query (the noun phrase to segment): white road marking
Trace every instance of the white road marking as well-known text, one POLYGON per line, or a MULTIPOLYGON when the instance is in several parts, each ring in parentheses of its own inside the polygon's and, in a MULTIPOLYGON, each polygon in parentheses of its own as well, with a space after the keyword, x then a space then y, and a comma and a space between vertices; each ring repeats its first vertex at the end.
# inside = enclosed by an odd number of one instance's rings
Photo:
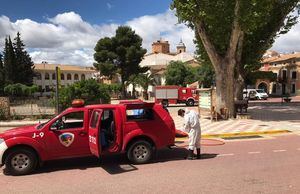
POLYGON ((288 150, 286 150, 273 150, 273 152, 284 152, 288 150))
POLYGON ((254 151, 256 152, 248 152, 248 154, 260 154, 262 152, 258 151, 254 151))
POLYGON ((217 155, 218 157, 227 156, 233 156, 235 154, 232 153, 228 153, 230 154, 221 154, 217 155))

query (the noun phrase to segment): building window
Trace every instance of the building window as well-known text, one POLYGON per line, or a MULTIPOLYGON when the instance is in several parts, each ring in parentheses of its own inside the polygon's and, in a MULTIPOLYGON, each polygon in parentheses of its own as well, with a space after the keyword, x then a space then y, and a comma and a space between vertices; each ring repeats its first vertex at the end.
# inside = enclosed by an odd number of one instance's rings
POLYGON ((79 78, 78 74, 75 74, 74 76, 74 80, 79 80, 79 78))
POLYGON ((65 80, 65 78, 64 74, 61 74, 61 80, 65 80))
POLYGON ((45 73, 45 80, 49 80, 50 78, 50 77, 49 73, 45 73))
POLYGON ((56 80, 56 74, 54 72, 52 75, 52 80, 56 80))
POLYGON ((292 79, 297 79, 297 73, 298 72, 294 71, 292 73, 292 79))
POLYGON ((71 74, 67 74, 67 80, 71 80, 72 79, 71 74))
POLYGON ((81 76, 81 80, 85 80, 85 75, 83 73, 81 76))
POLYGON ((285 80, 287 79, 287 70, 282 70, 282 79, 285 80))
POLYGON ((50 88, 47 84, 45 87, 45 91, 48 92, 50 92, 50 88))
POLYGON ((41 80, 41 74, 40 73, 36 73, 36 78, 37 80, 41 80))
POLYGON ((294 82, 291 86, 291 93, 295 94, 296 92, 296 86, 294 82))

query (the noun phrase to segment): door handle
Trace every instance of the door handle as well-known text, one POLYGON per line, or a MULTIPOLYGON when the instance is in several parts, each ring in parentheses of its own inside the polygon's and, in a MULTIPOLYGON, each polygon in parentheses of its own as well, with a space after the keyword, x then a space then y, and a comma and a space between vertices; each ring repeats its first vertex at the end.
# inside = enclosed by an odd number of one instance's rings
POLYGON ((80 136, 84 136, 87 135, 87 132, 80 132, 79 134, 80 136))

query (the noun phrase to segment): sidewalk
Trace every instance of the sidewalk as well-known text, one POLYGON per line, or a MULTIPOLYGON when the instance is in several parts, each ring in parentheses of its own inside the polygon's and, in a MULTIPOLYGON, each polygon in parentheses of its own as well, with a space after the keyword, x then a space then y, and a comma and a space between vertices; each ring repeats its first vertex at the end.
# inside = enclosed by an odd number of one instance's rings
MULTIPOLYGON (((273 105, 261 103, 260 105, 250 105, 248 111, 251 115, 251 119, 236 119, 215 122, 210 120, 209 116, 201 115, 200 121, 202 134, 203 137, 227 136, 244 135, 254 135, 267 134, 289 132, 300 132, 300 106, 293 104, 277 105, 273 105)), ((177 116, 177 110, 180 108, 186 108, 184 107, 170 107, 169 110, 174 120, 177 129, 182 129, 183 125, 183 118, 177 116)), ((194 107, 196 111, 197 109, 194 107)))
MULTIPOLYGON (((260 105, 250 105, 248 110, 251 115, 252 119, 232 120, 220 121, 216 122, 214 121, 212 122, 209 117, 203 116, 200 119, 201 124, 202 134, 205 137, 223 135, 235 135, 239 134, 244 135, 250 134, 252 135, 259 134, 274 133, 282 131, 300 132, 300 106, 292 104, 278 105, 273 105, 261 103, 260 105)), ((6 122, 2 121, 0 123, 0 131, 15 127, 27 125, 33 125, 39 123, 37 119, 36 121, 10 121, 6 122)), ((183 125, 183 119, 177 115, 178 108, 187 108, 183 107, 174 106, 168 108, 172 117, 174 120, 177 129, 182 129, 183 125)), ((39 122, 45 122, 48 120, 42 120, 39 122)), ((198 108, 194 106, 195 110, 198 108)))
MULTIPOLYGON (((262 121, 249 119, 241 120, 232 120, 213 122, 209 119, 202 118, 200 119, 201 125, 202 136, 208 137, 209 136, 218 136, 220 135, 227 136, 240 134, 238 135, 248 135, 263 134, 281 132, 289 131, 294 132, 300 131, 300 122, 295 122, 295 123, 287 121, 262 121)), ((182 129, 183 123, 183 118, 175 118, 174 120, 177 129, 182 129)))

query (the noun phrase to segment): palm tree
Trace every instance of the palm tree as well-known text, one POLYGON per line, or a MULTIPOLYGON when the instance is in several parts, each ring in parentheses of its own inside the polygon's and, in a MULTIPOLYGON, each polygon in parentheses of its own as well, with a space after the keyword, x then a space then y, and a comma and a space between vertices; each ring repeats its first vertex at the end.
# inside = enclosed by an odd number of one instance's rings
POLYGON ((146 100, 148 100, 148 89, 150 85, 155 86, 153 85, 157 85, 157 83, 153 75, 154 74, 148 73, 144 73, 146 74, 138 74, 135 79, 135 83, 140 86, 143 90, 143 98, 146 100))

